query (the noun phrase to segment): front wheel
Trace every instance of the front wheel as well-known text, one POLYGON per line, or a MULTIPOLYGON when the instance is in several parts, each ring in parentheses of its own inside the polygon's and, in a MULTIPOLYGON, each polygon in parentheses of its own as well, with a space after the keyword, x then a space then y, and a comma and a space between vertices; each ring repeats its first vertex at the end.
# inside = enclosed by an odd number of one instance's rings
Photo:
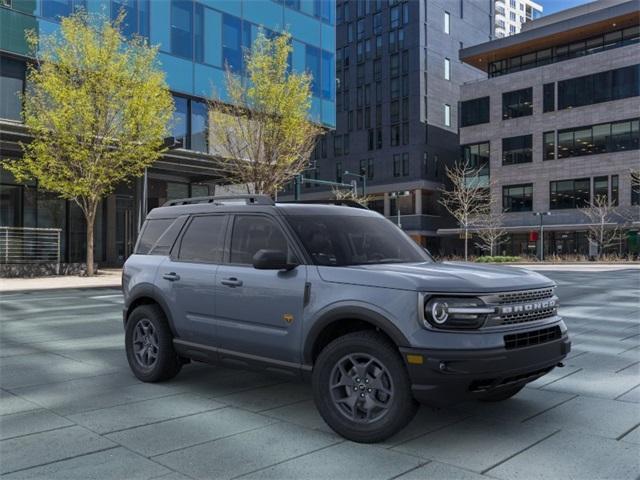
POLYGON ((416 414, 418 406, 411 393, 411 386, 407 372, 396 346, 379 333, 370 331, 361 331, 348 334, 335 340, 322 350, 315 364, 312 379, 315 403, 322 417, 331 428, 347 439, 358 442, 371 443, 385 440, 406 426, 416 414))

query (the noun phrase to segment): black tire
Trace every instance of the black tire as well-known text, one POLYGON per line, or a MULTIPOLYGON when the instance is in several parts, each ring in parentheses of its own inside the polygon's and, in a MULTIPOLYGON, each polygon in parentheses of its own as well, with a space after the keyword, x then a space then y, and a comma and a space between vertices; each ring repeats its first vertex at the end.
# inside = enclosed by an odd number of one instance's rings
POLYGON ((488 395, 478 399, 483 402, 497 402, 507 400, 519 393, 524 387, 524 385, 513 387, 504 389, 492 394, 488 394, 488 395))
POLYGON ((345 335, 333 341, 322 350, 315 363, 312 376, 313 391, 315 404, 326 423, 335 431, 347 439, 357 442, 368 443, 383 441, 404 428, 414 417, 419 407, 411 392, 411 384, 406 369, 396 346, 384 336, 374 331, 360 331, 345 335), (355 362, 348 373, 343 362, 351 362, 352 356, 365 362, 368 357, 373 359, 369 364, 376 376, 365 375, 366 380, 350 374, 357 371, 355 362), (366 405, 373 405, 380 410, 379 403, 386 405, 383 411, 368 419, 357 418, 358 415, 369 415, 366 411, 366 405), (383 383, 388 380, 381 388, 366 388, 366 386, 383 383), (332 380, 342 379, 331 389, 332 380), (345 396, 337 402, 335 398, 343 394, 345 396), (346 381, 351 382, 348 387, 341 384, 346 381), (352 402, 351 394, 357 398, 352 402), (383 393, 383 389, 392 393, 383 393), (359 381, 356 385, 356 377, 359 381))
POLYGON ((126 325, 125 336, 125 344, 128 363, 132 371, 137 378, 145 382, 158 382, 168 380, 176 376, 183 365, 173 347, 173 337, 166 318, 162 310, 156 305, 140 305, 130 314, 126 325), (154 360, 145 363, 135 351, 140 349, 140 336, 145 326, 148 334, 149 340, 142 344, 148 346, 149 356, 144 358, 149 358, 155 354, 154 360))

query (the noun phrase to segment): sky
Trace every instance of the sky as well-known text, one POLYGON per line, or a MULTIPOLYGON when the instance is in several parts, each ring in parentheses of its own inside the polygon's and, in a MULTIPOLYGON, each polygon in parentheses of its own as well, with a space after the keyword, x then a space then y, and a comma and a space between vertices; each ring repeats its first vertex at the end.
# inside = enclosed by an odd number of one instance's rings
POLYGON ((543 8, 543 14, 545 15, 555 13, 555 12, 588 3, 593 0, 538 0, 538 3, 542 4, 543 8))

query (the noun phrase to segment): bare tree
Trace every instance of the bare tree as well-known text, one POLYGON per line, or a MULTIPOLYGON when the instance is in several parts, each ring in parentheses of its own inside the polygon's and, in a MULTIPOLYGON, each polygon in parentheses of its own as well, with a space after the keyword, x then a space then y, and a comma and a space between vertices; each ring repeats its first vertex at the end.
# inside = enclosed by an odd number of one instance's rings
POLYGON ((439 202, 456 220, 464 233, 464 254, 465 262, 468 258, 468 241, 469 231, 476 219, 490 212, 490 186, 481 174, 484 166, 475 167, 468 161, 455 163, 452 167, 446 167, 446 174, 450 184, 448 189, 441 189, 441 197, 439 202))
POLYGON ((606 195, 596 195, 592 202, 587 206, 580 209, 583 215, 587 217, 588 221, 587 232, 589 241, 597 246, 597 257, 599 258, 605 249, 618 244, 622 241, 624 233, 622 226, 625 219, 624 213, 611 203, 606 195))
POLYGON ((495 202, 491 201, 487 211, 477 216, 473 221, 474 226, 476 227, 475 232, 480 241, 477 245, 483 250, 488 252, 492 256, 496 255, 498 247, 507 240, 507 232, 504 226, 504 215, 498 209, 497 205, 494 205, 495 202))
POLYGON ((371 201, 372 201, 374 197, 369 195, 363 195, 352 189, 333 187, 332 190, 332 195, 335 200, 352 200, 357 202, 365 206, 371 201))

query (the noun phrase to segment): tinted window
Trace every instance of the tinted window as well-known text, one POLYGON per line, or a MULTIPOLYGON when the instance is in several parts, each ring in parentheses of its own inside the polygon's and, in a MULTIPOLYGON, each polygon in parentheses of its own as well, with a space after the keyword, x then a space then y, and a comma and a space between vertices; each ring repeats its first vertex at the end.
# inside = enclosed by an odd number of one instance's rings
POLYGON ((187 227, 180 244, 179 259, 183 261, 211 263, 220 263, 222 258, 222 254, 224 243, 224 234, 227 217, 223 215, 212 215, 210 216, 198 216, 194 217, 187 227))
POLYGON ((590 178, 584 178, 582 179, 575 179, 550 182, 550 209, 563 209, 580 208, 588 206, 590 199, 590 178))
POLYGON ((282 229, 272 220, 267 217, 244 215, 235 217, 231 240, 231 244, 230 263, 239 264, 252 264, 254 255, 261 249, 278 250, 288 253, 288 243, 282 229))
POLYGON ((193 34, 192 30, 193 4, 191 1, 179 0, 172 0, 171 5, 171 53, 178 56, 191 59, 193 54, 193 34))
POLYGON ((363 264, 400 263, 426 262, 430 260, 426 253, 399 229, 386 219, 378 216, 333 216, 317 215, 301 216, 296 215, 287 218, 308 252, 316 264, 327 266, 343 266, 363 264))
POLYGON ((558 109, 563 109, 588 105, 632 97, 640 95, 640 65, 626 67, 558 82, 558 109))
POLYGON ((476 99, 461 102, 460 126, 462 127, 485 123, 489 123, 489 115, 490 97, 484 97, 476 99))
POLYGON ((175 220, 160 236, 153 246, 149 254, 154 255, 165 255, 169 254, 184 224, 188 217, 185 215, 175 220))
POLYGON ((555 110, 555 83, 549 83, 544 85, 543 90, 543 112, 550 112, 555 110))
POLYGON ((504 93, 503 94, 503 119, 507 119, 520 117, 530 115, 532 114, 532 88, 527 88, 525 89, 504 93))
POLYGON ((172 218, 170 219, 155 219, 147 220, 140 236, 135 253, 138 254, 147 254, 167 228, 176 220, 172 218))
POLYGON ((23 92, 25 73, 25 62, 2 57, 0 60, 0 118, 15 120, 21 120, 22 103, 21 96, 23 92))
POLYGON ((532 211, 532 184, 525 184, 521 185, 503 186, 503 212, 515 212, 532 211))
POLYGON ((514 137, 506 138, 502 140, 502 144, 503 150, 502 155, 503 165, 517 164, 522 163, 527 163, 532 161, 532 135, 526 135, 514 137))

